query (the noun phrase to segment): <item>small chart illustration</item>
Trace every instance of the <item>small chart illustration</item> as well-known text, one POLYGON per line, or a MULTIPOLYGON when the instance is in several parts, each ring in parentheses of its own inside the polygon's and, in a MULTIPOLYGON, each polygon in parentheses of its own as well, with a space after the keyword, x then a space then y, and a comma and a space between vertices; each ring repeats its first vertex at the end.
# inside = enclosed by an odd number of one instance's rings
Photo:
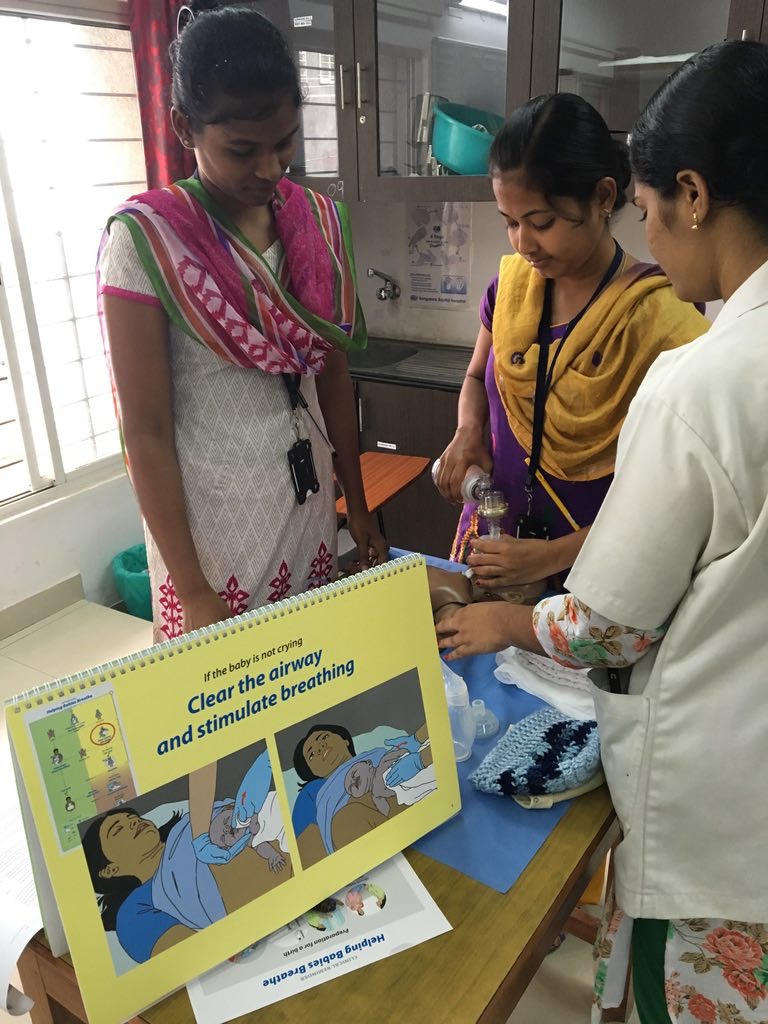
POLYGON ((471 235, 471 211, 468 203, 450 203, 416 204, 408 206, 407 234, 409 303, 413 306, 431 305, 436 308, 464 307, 467 302, 469 283, 469 262, 471 235))
POLYGON ((47 713, 45 708, 30 715, 27 721, 62 852, 79 847, 78 823, 134 799, 137 793, 122 732, 114 693, 107 687, 100 687, 76 697, 68 707, 47 713))

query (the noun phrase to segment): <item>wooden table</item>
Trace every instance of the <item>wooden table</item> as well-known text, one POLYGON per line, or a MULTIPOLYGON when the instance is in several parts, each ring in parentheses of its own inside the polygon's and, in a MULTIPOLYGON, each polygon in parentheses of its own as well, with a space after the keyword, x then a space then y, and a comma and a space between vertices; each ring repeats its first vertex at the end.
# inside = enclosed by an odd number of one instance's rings
MULTIPOLYGON (((366 500, 369 511, 377 513, 380 530, 384 532, 383 526, 382 507, 390 500, 416 480, 426 469, 430 461, 428 457, 402 455, 393 453, 368 451, 360 454, 360 463, 366 500)), ((336 502, 336 511, 338 515, 347 516, 346 499, 342 496, 336 502)))
MULTIPOLYGON (((408 850, 406 856, 453 927, 452 931, 414 948, 237 1019, 242 1024, 295 1024, 302 1021, 324 1021, 341 1024, 504 1024, 568 918, 588 882, 618 836, 618 826, 605 786, 574 801, 511 890, 505 896, 415 851, 408 850)), ((18 964, 25 991, 37 1002, 32 1014, 33 1024, 72 1024, 85 1018, 71 964, 53 958, 39 936, 30 943, 18 964), (66 1008, 54 1006, 49 997, 66 1008)), ((184 989, 142 1013, 132 1024, 193 1024, 194 1018, 184 989)))

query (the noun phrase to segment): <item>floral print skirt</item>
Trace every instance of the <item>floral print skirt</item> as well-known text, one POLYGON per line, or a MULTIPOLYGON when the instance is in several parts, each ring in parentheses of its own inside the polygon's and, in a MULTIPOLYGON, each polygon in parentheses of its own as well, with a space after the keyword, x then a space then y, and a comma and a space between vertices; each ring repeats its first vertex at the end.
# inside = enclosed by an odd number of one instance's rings
MULTIPOLYGON (((669 921, 665 951, 665 994, 671 1024, 768 1024, 768 928, 766 924, 706 918, 669 921)), ((593 998, 592 1024, 601 1024, 603 1008, 617 1006, 621 1002, 631 952, 632 922, 615 903, 614 894, 609 892, 595 948, 595 984, 593 998)), ((642 1024, 666 1024, 666 1022, 649 1021, 642 1024)))

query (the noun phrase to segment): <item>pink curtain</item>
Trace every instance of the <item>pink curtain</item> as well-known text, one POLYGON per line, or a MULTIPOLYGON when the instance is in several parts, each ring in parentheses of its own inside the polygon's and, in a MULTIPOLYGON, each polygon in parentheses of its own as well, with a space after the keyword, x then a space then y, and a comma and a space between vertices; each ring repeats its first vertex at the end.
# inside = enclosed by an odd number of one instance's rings
POLYGON ((149 188, 161 187, 193 173, 195 165, 193 153, 182 147, 171 127, 170 118, 171 75, 168 48, 175 35, 178 5, 165 0, 130 0, 130 27, 133 49, 148 184, 149 188))

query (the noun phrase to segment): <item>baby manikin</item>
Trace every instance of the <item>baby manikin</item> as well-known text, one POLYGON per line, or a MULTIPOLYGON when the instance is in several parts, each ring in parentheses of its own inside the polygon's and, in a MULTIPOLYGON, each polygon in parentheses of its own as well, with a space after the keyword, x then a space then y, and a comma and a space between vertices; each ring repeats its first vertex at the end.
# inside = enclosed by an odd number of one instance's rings
POLYGON ((281 852, 287 852, 286 838, 278 803, 276 792, 270 791, 260 809, 252 818, 241 822, 238 818, 236 826, 232 824, 234 803, 226 805, 212 817, 209 832, 210 839, 216 845, 226 849, 233 847, 246 833, 250 832, 252 839, 250 844, 259 856, 268 862, 271 871, 280 872, 285 866, 287 860, 271 845, 272 841, 277 841, 281 852))
POLYGON ((382 757, 378 766, 374 768, 373 761, 366 759, 360 760, 350 767, 345 776, 344 784, 347 794, 351 797, 359 799, 369 793, 376 808, 386 817, 391 813, 387 798, 396 795, 395 791, 387 786, 384 777, 395 761, 405 754, 403 750, 393 750, 382 757))
POLYGON ((422 799, 437 788, 433 764, 431 764, 419 771, 412 779, 392 786, 388 784, 387 777, 396 762, 407 753, 404 749, 396 748, 382 756, 378 766, 374 766, 373 761, 363 757, 354 763, 348 770, 344 779, 345 790, 349 797, 359 799, 370 793, 371 799, 375 807, 387 818, 390 814, 390 806, 387 798, 394 796, 400 806, 410 806, 422 799))

